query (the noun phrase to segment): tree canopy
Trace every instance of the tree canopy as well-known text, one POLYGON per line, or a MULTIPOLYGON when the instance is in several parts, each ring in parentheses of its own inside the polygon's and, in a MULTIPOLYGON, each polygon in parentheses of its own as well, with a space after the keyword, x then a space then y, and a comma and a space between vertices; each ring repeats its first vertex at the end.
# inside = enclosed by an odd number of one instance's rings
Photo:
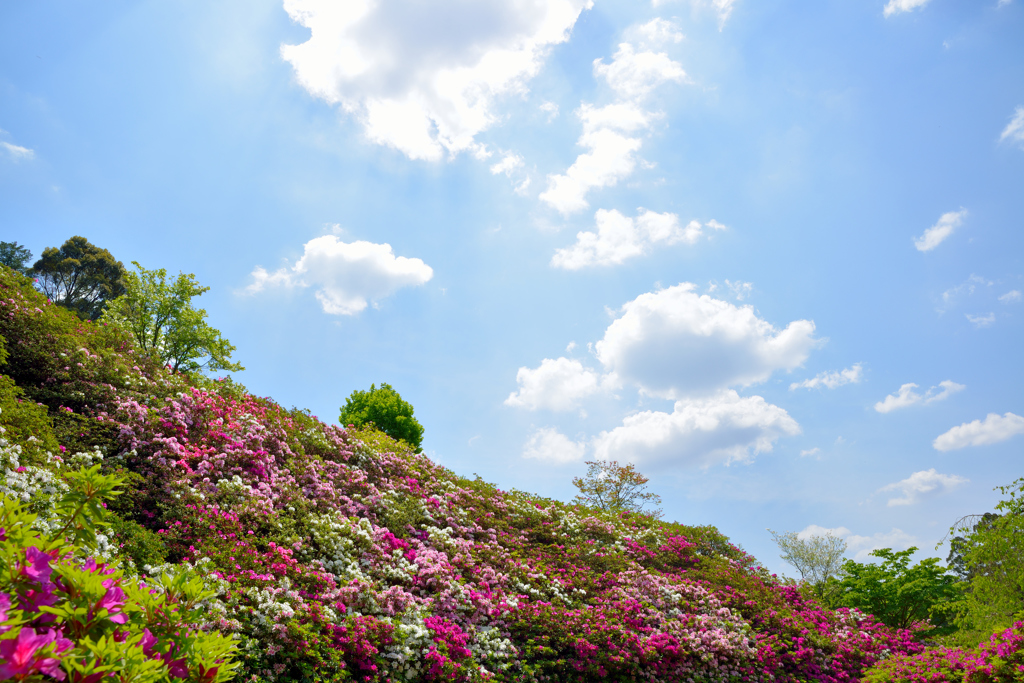
POLYGON ((587 474, 583 477, 574 477, 573 484, 581 493, 575 498, 576 502, 614 513, 628 511, 650 514, 656 517, 661 516, 661 497, 645 488, 650 479, 638 472, 632 463, 622 466, 615 460, 601 461, 586 461, 588 467, 587 474))
POLYGON ((60 248, 49 247, 44 250, 40 259, 32 267, 31 272, 38 280, 38 287, 54 303, 74 311, 80 318, 94 320, 102 314, 107 303, 125 293, 124 278, 126 271, 122 263, 116 260, 108 250, 97 247, 80 235, 69 238, 60 248))
POLYGON ((361 427, 371 423, 378 429, 395 439, 403 441, 412 447, 415 452, 420 452, 424 429, 414 416, 413 406, 402 398, 389 384, 382 383, 379 389, 374 383, 368 391, 354 390, 340 411, 339 421, 346 426, 350 425, 361 427))
POLYGON ((956 596, 955 576, 939 564, 939 558, 927 558, 914 565, 910 565, 910 558, 917 550, 916 546, 897 552, 887 548, 872 551, 871 556, 881 559, 881 563, 862 563, 847 559, 842 568, 843 576, 838 585, 839 591, 834 603, 840 606, 856 608, 873 615, 884 623, 895 628, 909 628, 912 624, 930 619, 936 633, 950 632, 954 628, 945 611, 937 608, 956 596))
POLYGON ((803 539, 795 532, 778 533, 768 529, 781 552, 780 557, 799 571, 802 579, 813 587, 819 598, 825 598, 829 585, 829 581, 839 575, 847 545, 846 541, 829 532, 823 535, 812 535, 803 539))
POLYGON ((30 269, 28 263, 32 257, 31 251, 27 248, 15 242, 8 242, 0 241, 0 263, 23 275, 27 275, 30 269))
POLYGON ((147 270, 134 261, 137 272, 127 271, 124 276, 125 293, 110 303, 102 320, 122 327, 130 332, 141 349, 146 353, 157 358, 176 372, 191 372, 224 370, 239 371, 245 368, 229 359, 235 347, 216 330, 206 323, 207 311, 193 307, 192 299, 208 291, 209 287, 200 286, 193 274, 180 273, 175 280, 168 282, 166 269, 147 270))
POLYGON ((997 514, 990 513, 963 520, 951 529, 955 536, 950 546, 955 566, 966 580, 962 583, 963 597, 959 604, 958 622, 961 628, 971 639, 978 640, 995 630, 1006 628, 1018 620, 1024 620, 1024 477, 1007 486, 997 488, 1005 497, 996 506, 997 514))

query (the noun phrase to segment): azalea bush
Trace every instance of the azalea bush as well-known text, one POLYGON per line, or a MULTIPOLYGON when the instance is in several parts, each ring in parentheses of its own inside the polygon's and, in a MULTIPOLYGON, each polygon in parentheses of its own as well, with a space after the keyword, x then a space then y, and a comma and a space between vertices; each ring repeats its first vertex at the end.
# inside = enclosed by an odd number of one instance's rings
POLYGON ((992 634, 988 640, 973 648, 935 648, 912 656, 898 656, 887 659, 868 672, 864 681, 875 683, 1007 683, 1024 681, 1024 622, 1018 622, 1009 628, 992 634))
MULTIPOLYGON (((120 479, 100 473, 100 465, 64 472, 64 491, 47 517, 31 513, 29 504, 38 492, 23 486, 19 496, 0 495, 0 681, 53 679, 89 683, 107 680, 150 682, 186 679, 207 683, 220 683, 230 679, 237 664, 232 658, 236 645, 228 635, 202 630, 202 616, 214 594, 199 577, 184 571, 164 572, 147 582, 125 574, 124 570, 95 550, 104 516, 103 505, 119 493, 120 479)), ((0 438, 0 448, 9 458, 19 450, 0 438)), ((24 473, 27 467, 16 467, 14 474, 24 473)))
MULTIPOLYGON (((916 636, 925 623, 896 630, 855 609, 830 610, 764 569, 714 527, 676 524, 642 512, 559 502, 457 476, 377 430, 325 424, 309 414, 251 395, 237 383, 166 371, 138 354, 130 338, 45 303, 12 272, 0 269, 0 330, 12 355, 1 368, 30 399, 47 406, 52 441, 29 463, 19 443, 9 444, 0 486, 24 517, 25 536, 11 536, 10 576, 22 576, 31 546, 47 557, 48 580, 10 590, 9 620, 40 644, 25 661, 42 677, 110 675, 132 681, 136 665, 200 680, 221 680, 233 671, 247 683, 282 681, 760 681, 852 681, 886 658, 923 652, 916 636), (108 523, 81 537, 45 502, 69 496, 81 466, 121 492, 92 511, 108 523), (39 593, 55 602, 35 608, 28 603, 39 593), (102 648, 123 648, 116 666, 102 648)), ((10 629, 0 643, 22 637, 10 629)))

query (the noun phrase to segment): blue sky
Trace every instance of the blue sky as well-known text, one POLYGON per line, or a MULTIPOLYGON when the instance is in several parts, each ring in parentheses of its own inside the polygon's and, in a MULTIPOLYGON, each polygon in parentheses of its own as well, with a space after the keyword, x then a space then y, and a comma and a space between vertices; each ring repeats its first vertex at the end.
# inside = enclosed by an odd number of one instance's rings
POLYGON ((0 9, 0 236, 39 252, 79 233, 127 262, 194 273, 211 291, 200 300, 248 369, 237 377, 253 391, 333 421, 349 392, 387 381, 415 406, 430 456, 456 472, 567 500, 587 458, 635 461, 664 500, 667 518, 714 524, 774 569, 786 572, 766 530, 836 530, 861 560, 873 547, 932 549, 957 517, 992 509, 998 486, 1021 476, 1024 417, 1021 351, 1024 279, 1024 4, 1019 0, 839 0, 808 3, 737 0, 660 0, 652 4, 574 0, 282 0, 213 2, 5 3, 0 9))

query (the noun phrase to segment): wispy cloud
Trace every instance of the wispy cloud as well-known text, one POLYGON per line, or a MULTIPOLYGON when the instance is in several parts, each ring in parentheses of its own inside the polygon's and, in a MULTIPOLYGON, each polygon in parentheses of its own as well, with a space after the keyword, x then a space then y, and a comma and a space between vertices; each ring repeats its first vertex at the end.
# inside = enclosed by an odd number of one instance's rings
POLYGON ((597 210, 595 217, 597 232, 583 231, 578 233, 576 243, 569 247, 556 250, 551 262, 552 266, 569 270, 576 270, 588 267, 618 265, 631 258, 647 253, 657 244, 671 245, 680 243, 695 244, 705 233, 703 228, 724 229, 723 225, 714 221, 703 224, 694 220, 683 226, 676 215, 671 213, 657 213, 640 208, 635 218, 628 217, 615 210, 597 210))
POLYGON ((882 413, 886 413, 920 403, 928 404, 944 400, 953 394, 963 390, 965 386, 950 380, 946 380, 931 388, 923 395, 914 391, 919 385, 912 383, 903 384, 896 394, 890 394, 882 401, 875 404, 875 411, 882 413))
POLYGON ((1022 299, 1022 295, 1021 291, 1017 290, 1012 290, 998 297, 998 299, 1001 303, 1008 304, 1020 302, 1022 299))
POLYGON ((916 472, 912 474, 906 479, 882 487, 878 492, 887 492, 894 491, 899 492, 903 496, 891 498, 887 501, 888 506, 905 506, 915 504, 928 494, 950 491, 969 482, 966 478, 955 475, 940 474, 933 467, 932 469, 916 472))
POLYGON ((943 214, 935 225, 929 228, 918 238, 914 242, 916 248, 920 251, 925 252, 933 250, 953 233, 961 225, 968 212, 962 208, 960 210, 943 214))
POLYGON ((31 149, 3 141, 0 141, 0 149, 1 147, 14 162, 22 161, 29 161, 35 158, 35 151, 31 149))
POLYGON ((798 382, 791 383, 789 388, 791 391, 800 388, 812 389, 820 387, 825 387, 829 389, 834 389, 840 386, 851 383, 859 383, 862 378, 862 364, 858 363, 851 367, 843 370, 819 373, 815 377, 798 382))
MULTIPOLYGON (((1015 114, 1003 131, 1000 137, 1000 142, 1007 142, 1020 145, 1024 148, 1024 106, 1018 106, 1015 110, 1015 114)), ((1001 1, 1000 5, 1004 4, 1001 1)))
POLYGON ((965 314, 965 317, 977 328, 983 328, 991 326, 995 322, 996 318, 995 314, 992 312, 975 315, 965 314))

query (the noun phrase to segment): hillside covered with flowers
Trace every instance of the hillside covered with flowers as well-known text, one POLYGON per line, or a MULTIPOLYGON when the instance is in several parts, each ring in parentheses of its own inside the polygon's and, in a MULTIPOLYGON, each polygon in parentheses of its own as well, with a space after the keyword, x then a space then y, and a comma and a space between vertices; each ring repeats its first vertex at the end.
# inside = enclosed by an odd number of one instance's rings
POLYGON ((825 610, 797 586, 774 577, 713 527, 688 526, 638 514, 614 515, 460 477, 376 431, 347 430, 249 393, 235 382, 170 372, 139 353, 119 328, 81 320, 36 293, 30 280, 0 267, 0 490, 5 496, 0 532, 0 680, 116 680, 277 681, 855 681, 882 660, 913 662, 926 651, 913 630, 894 630, 855 610, 825 610))

